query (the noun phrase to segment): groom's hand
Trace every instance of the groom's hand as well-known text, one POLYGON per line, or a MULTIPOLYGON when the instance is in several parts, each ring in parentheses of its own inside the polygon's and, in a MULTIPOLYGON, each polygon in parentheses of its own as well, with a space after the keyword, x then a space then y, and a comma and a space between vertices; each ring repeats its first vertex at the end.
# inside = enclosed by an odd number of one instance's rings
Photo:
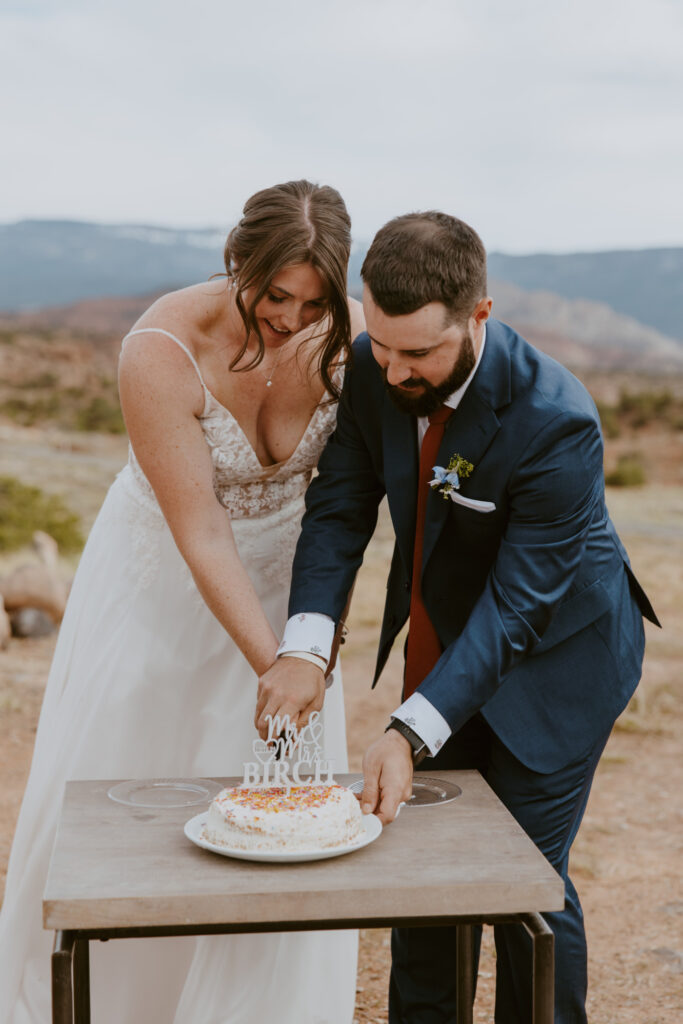
POLYGON ((268 734, 267 716, 289 716, 290 723, 298 728, 304 727, 312 711, 320 711, 323 706, 325 691, 325 679, 323 670, 310 662, 296 657, 283 657, 276 660, 258 681, 257 702, 254 722, 261 738, 266 739, 268 734))
POLYGON ((368 748, 363 760, 364 787, 361 796, 361 808, 364 813, 375 813, 385 825, 393 821, 401 803, 410 800, 412 793, 413 766, 411 745, 398 731, 390 730, 368 748))

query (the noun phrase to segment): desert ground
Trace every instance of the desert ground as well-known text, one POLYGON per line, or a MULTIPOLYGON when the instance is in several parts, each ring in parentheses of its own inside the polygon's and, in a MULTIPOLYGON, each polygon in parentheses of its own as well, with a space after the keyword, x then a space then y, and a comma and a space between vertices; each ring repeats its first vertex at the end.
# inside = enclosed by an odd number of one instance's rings
MULTIPOLYGON (((680 618, 683 607, 683 489, 680 435, 665 437, 667 471, 642 488, 609 488, 608 505, 639 577, 651 597, 664 628, 647 627, 648 647, 641 686, 616 726, 599 767, 584 822, 573 850, 572 872, 583 901, 589 945, 589 1024, 678 1024, 683 1017, 683 831, 682 827, 683 635, 680 618)), ((7 424, 0 426, 0 472, 64 495, 89 528, 108 484, 125 459, 125 442, 120 436, 74 435, 7 424)), ((399 703, 400 677, 399 644, 376 691, 369 690, 392 538, 387 514, 383 514, 360 576, 350 619, 350 633, 342 655, 352 770, 360 769, 363 749, 384 727, 389 711, 399 703)), ((29 766, 43 689, 55 641, 54 635, 29 640, 13 639, 0 657, 0 891, 3 885, 13 831, 29 766)), ((356 1019, 359 1024, 385 1022, 389 958, 388 931, 362 932, 356 1019)), ((494 951, 490 929, 486 929, 474 1017, 481 1024, 493 1021, 494 951)), ((0 576, 33 555, 26 551, 0 557, 0 576)), ((65 576, 74 573, 74 559, 62 563, 65 576)), ((649 451, 657 450, 658 437, 649 437, 649 451)))

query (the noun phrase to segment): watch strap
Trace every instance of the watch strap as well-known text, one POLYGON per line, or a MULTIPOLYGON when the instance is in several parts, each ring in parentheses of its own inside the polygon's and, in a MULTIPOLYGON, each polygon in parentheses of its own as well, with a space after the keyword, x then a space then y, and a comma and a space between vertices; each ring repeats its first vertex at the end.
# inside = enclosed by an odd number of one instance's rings
POLYGON ((394 729, 400 733, 410 744, 412 749, 413 766, 417 766, 429 753, 426 743, 418 734, 401 720, 393 717, 384 732, 394 729))

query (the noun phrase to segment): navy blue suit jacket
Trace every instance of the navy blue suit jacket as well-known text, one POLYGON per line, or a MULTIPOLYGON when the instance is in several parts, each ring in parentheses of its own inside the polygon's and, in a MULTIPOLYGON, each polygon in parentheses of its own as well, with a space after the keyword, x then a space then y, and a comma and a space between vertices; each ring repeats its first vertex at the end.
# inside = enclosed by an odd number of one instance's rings
MULTIPOLYGON (((649 602, 630 570, 627 555, 608 516, 604 501, 603 448, 598 413, 586 389, 569 371, 536 349, 506 325, 490 319, 481 363, 461 402, 448 423, 436 463, 445 466, 455 452, 474 464, 470 477, 461 481, 460 495, 495 503, 495 511, 486 513, 457 505, 434 490, 428 498, 422 569, 422 596, 445 651, 419 689, 456 731, 478 710, 516 757, 535 771, 553 772, 584 754, 611 726, 639 682, 644 642, 642 614, 657 622, 649 602)), ((415 418, 398 410, 387 394, 366 333, 354 342, 354 362, 346 377, 336 424, 306 498, 307 508, 294 564, 289 614, 318 611, 338 620, 376 522, 378 504, 386 493, 397 540, 388 581, 375 680, 379 677, 394 639, 408 617, 415 522, 418 456, 415 418)))

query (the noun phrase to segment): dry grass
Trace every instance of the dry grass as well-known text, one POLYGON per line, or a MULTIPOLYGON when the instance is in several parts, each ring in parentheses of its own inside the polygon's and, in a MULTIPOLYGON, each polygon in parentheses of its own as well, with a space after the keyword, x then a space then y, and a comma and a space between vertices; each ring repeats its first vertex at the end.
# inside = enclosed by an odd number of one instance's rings
MULTIPOLYGON (((590 953, 589 1017, 591 1024, 679 1024, 683 1002, 683 893, 680 880, 681 794, 683 778, 680 738, 683 722, 683 632, 680 627, 683 604, 683 486, 656 483, 637 490, 610 490, 607 503, 637 572, 666 628, 662 631, 648 627, 648 648, 642 683, 633 701, 618 723, 599 768, 584 823, 573 852, 572 865, 585 909, 590 953)), ((399 698, 401 670, 400 641, 375 692, 370 687, 392 536, 386 508, 360 574, 343 658, 352 769, 359 769, 364 747, 378 734, 399 698)), ((87 530, 111 480, 125 460, 125 441, 112 436, 55 436, 43 430, 1 426, 1 471, 62 495, 81 512, 87 530)), ((29 764, 44 682, 54 642, 50 637, 32 641, 13 640, 7 652, 0 652, 0 762, 4 784, 0 798, 0 886, 29 764)), ((387 931, 362 933, 357 1016, 358 1023, 385 1022, 389 952, 387 931)), ((490 932, 485 932, 475 1020, 489 1024, 493 1019, 494 954, 490 932)), ((0 561, 0 574, 29 555, 22 552, 0 561)), ((673 466, 675 456, 662 452, 662 465, 673 466)))

